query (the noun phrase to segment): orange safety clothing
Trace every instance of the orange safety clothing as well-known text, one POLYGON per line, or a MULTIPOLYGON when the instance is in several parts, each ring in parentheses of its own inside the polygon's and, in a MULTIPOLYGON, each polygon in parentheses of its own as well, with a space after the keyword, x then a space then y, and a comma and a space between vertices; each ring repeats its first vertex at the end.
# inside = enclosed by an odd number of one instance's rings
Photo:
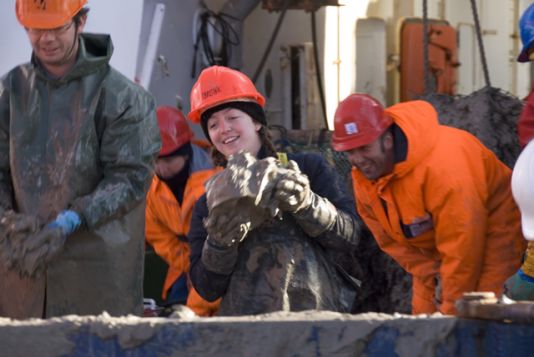
POLYGON ((439 125, 436 111, 429 103, 422 101, 413 101, 395 105, 385 110, 407 138, 407 155, 405 160, 396 163, 392 173, 373 181, 369 180, 355 168, 351 171, 358 211, 376 239, 379 246, 413 276, 412 313, 431 313, 438 310, 446 314, 456 314, 454 303, 464 292, 477 291, 492 291, 500 295, 505 280, 518 270, 525 245, 520 226, 520 213, 513 200, 510 186, 511 172, 497 157, 472 135, 465 131, 445 126, 439 125), (441 296, 434 294, 441 289, 441 296), (439 281, 441 288, 436 289, 439 281))
MULTIPOLYGON (((193 144, 193 156, 191 166, 191 173, 186 183, 182 204, 177 201, 170 188, 155 175, 153 179, 146 200, 146 241, 151 244, 156 252, 169 266, 162 293, 162 298, 165 299, 172 284, 184 273, 188 274, 190 249, 189 244, 185 238, 189 230, 193 208, 196 202, 205 192, 204 183, 215 173, 220 170, 197 164, 199 153, 202 149, 193 144)), ((194 291, 190 283, 190 289, 187 304, 198 316, 211 316, 216 310, 219 304, 205 301, 194 291)))

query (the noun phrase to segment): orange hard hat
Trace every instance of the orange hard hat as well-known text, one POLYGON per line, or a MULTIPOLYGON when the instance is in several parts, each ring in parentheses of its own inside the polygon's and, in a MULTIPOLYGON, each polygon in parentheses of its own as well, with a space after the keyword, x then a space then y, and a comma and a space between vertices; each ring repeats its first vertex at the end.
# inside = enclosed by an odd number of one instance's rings
POLYGON ((229 101, 251 100, 257 103, 263 108, 265 104, 265 98, 258 92, 253 83, 246 75, 238 71, 222 66, 211 66, 202 71, 192 89, 190 97, 191 110, 188 115, 191 121, 199 124, 202 113, 208 109, 229 101))
POLYGON ((334 132, 332 136, 332 147, 337 151, 345 151, 366 145, 372 142, 385 132, 388 128, 393 123, 391 118, 384 114, 383 106, 374 98, 366 94, 351 94, 339 104, 336 110, 334 118, 334 132))
POLYGON ((169 106, 161 106, 156 109, 157 118, 162 142, 162 147, 158 156, 165 156, 177 150, 185 144, 190 142, 193 136, 193 133, 187 122, 187 120, 182 112, 177 108, 169 106))
POLYGON ((19 22, 26 28, 50 29, 62 26, 77 14, 87 2, 87 0, 16 0, 16 15, 19 22))

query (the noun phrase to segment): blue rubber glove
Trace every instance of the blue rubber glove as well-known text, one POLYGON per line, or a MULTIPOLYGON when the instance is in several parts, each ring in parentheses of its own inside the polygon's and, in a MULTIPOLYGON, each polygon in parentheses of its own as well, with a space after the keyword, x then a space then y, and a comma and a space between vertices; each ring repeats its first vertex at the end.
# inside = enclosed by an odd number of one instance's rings
POLYGON ((75 232, 81 224, 81 219, 79 215, 75 212, 71 210, 65 210, 58 214, 55 220, 48 224, 47 227, 52 228, 61 228, 64 234, 68 236, 75 232))
POLYGON ((512 299, 518 301, 534 301, 534 277, 527 275, 521 268, 505 282, 505 294, 512 299))

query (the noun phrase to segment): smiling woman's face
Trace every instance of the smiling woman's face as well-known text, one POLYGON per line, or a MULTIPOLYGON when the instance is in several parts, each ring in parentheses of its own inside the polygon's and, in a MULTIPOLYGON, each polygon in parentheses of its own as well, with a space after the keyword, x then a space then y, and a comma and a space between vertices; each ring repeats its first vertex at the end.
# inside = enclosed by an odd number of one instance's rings
POLYGON ((246 150, 253 155, 256 156, 261 146, 261 140, 258 132, 261 128, 261 124, 255 121, 246 113, 238 109, 232 108, 228 108, 215 112, 207 121, 207 129, 211 140, 216 149, 227 158, 232 155, 242 150, 246 150))

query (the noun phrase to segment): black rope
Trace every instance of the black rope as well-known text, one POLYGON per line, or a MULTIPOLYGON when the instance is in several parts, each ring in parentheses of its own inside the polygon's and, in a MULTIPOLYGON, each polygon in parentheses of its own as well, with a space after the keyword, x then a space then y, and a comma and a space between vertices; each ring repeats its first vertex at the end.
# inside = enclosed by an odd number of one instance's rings
POLYGON ((316 26, 315 11, 311 11, 311 28, 312 32, 313 52, 315 65, 317 85, 318 87, 321 103, 323 117, 324 123, 324 128, 328 130, 328 123, 326 111, 326 104, 323 86, 322 83, 320 64, 319 60, 318 51, 318 44, 316 30, 316 26))
POLYGON ((434 92, 435 88, 431 82, 430 75, 429 50, 429 32, 428 15, 428 11, 427 0, 423 0, 423 42, 424 46, 423 51, 424 69, 424 91, 425 95, 427 95, 434 92))
POLYGON ((487 63, 484 47, 482 37, 479 20, 477 8, 475 0, 471 0, 471 4, 473 16, 475 24, 476 31, 479 48, 480 55, 482 63, 484 75, 486 86, 490 87, 491 85, 490 81, 488 68, 487 63))
POLYGON ((256 82, 264 66, 268 56, 271 50, 278 33, 287 10, 291 1, 292 0, 285 0, 283 6, 281 13, 278 19, 271 37, 258 66, 252 78, 253 82, 256 82))
POLYGON ((197 32, 196 39, 194 46, 194 51, 191 77, 194 78, 196 75, 196 69, 197 55, 201 45, 203 53, 208 61, 208 66, 217 65, 227 66, 231 57, 231 46, 236 46, 240 43, 238 34, 226 18, 235 19, 231 16, 224 13, 217 14, 210 10, 206 9, 200 16, 200 26, 197 32), (210 27, 221 36, 222 42, 222 48, 220 57, 216 56, 211 47, 208 31, 210 27))

